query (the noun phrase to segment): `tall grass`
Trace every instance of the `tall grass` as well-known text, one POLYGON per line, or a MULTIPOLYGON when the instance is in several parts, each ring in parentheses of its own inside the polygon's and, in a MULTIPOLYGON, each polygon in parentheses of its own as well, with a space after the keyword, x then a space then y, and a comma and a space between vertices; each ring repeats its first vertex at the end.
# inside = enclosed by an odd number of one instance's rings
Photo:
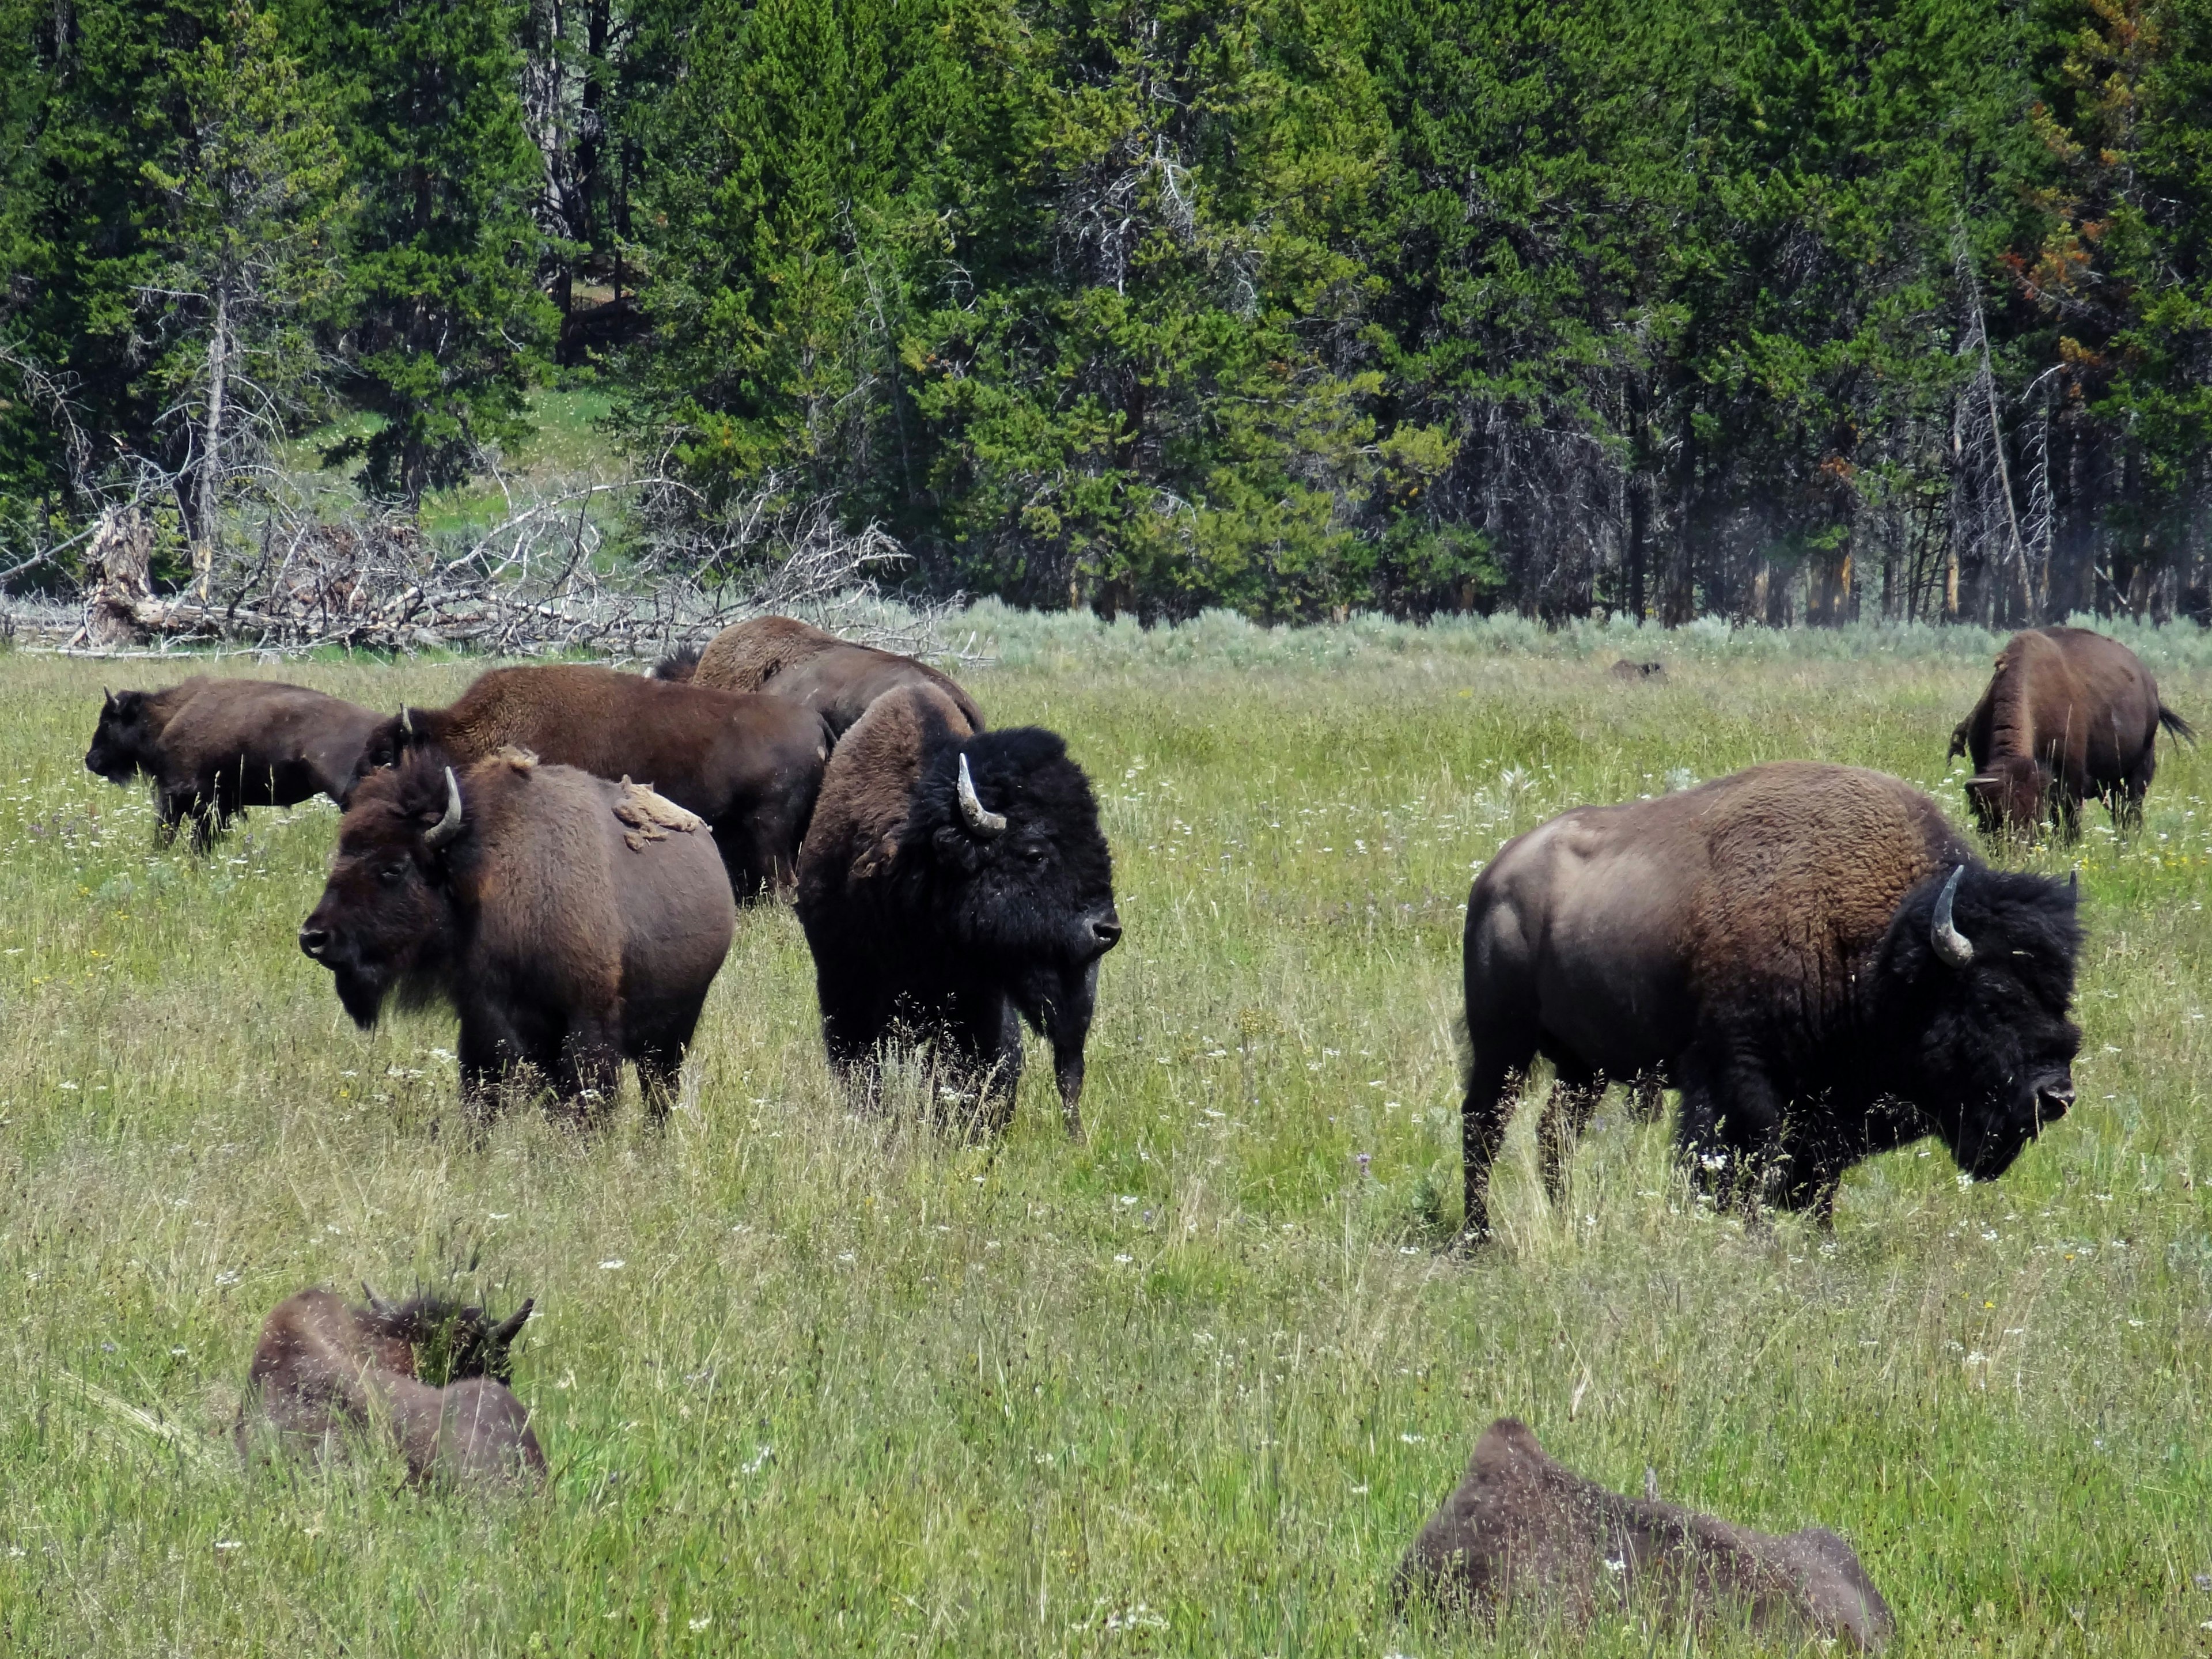
MULTIPOLYGON (((995 616, 996 667, 972 682, 995 720, 1059 728, 1099 786, 1128 935, 1105 968, 1080 1146, 1065 1141, 1043 1074, 996 1146, 847 1112, 824 1076, 804 942, 787 910, 750 912, 708 1006, 686 1104, 656 1137, 634 1106, 590 1146, 519 1112, 479 1151, 457 1135, 450 1019, 420 1014, 357 1035, 293 935, 319 888, 336 818, 326 805, 254 814, 210 860, 151 848, 149 805, 80 768, 106 667, 0 656, 0 1281, 14 1287, 0 1362, 0 1647, 25 1654, 1291 1653, 1680 1653, 1681 1638, 1626 1626, 1485 1632, 1392 1612, 1389 1571, 1492 1416, 1516 1413, 1578 1470, 1774 1529, 1819 1522, 1850 1538, 1900 1617, 1900 1653, 2173 1655, 2212 1648, 2212 1214, 2206 1129, 2207 760, 2167 753, 2142 837, 2123 845, 2089 817, 2080 1106, 1999 1182, 1963 1188, 1942 1153, 1910 1147, 1851 1176, 1832 1235, 1791 1218, 1752 1231, 1686 1201, 1658 1128, 1603 1112, 1555 1209, 1535 1182, 1532 1109, 1517 1120, 1498 1179, 1498 1245, 1466 1261, 1436 1249, 1455 1217, 1458 928, 1471 870, 1508 836, 1574 803, 1655 793, 1766 757, 1815 757, 1880 766, 1959 801, 1943 746, 1986 674, 1986 648, 1855 655, 1658 638, 1665 681, 1613 681, 1614 635, 1517 644, 1484 629, 1277 634, 1212 620, 1189 641, 995 616), (542 1495, 487 1505, 405 1491, 395 1463, 245 1474, 224 1439, 261 1317, 296 1288, 360 1280, 538 1303, 516 1375, 555 1471, 542 1495)), ((315 663, 283 673, 383 707, 448 696, 473 669, 315 663)), ((2169 703, 2212 716, 2212 667, 2179 651, 2160 668, 2169 703)))

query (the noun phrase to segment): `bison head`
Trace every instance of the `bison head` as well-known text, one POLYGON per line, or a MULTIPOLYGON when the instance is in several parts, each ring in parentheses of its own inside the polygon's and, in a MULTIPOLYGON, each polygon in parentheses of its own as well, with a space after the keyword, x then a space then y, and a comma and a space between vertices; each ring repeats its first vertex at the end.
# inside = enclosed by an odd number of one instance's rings
POLYGON ((413 711, 403 704, 398 714, 381 722, 371 732, 354 768, 353 781, 355 787, 375 773, 395 768, 421 744, 413 711))
POLYGON ((1879 982, 1899 1041, 1888 1047, 1893 1092, 1917 1106, 1966 1174, 1986 1180, 2004 1173, 2045 1125, 2063 1115, 2075 1099, 2070 1066, 2081 1036, 2069 1015, 2080 938, 2075 888, 2037 875, 1961 865, 1923 882, 1909 894, 1893 918, 1885 945, 1879 982))
POLYGON ((2031 756, 2014 755, 1992 760, 1966 785, 1967 799, 1983 833, 1993 836, 2007 831, 2032 837, 2043 819, 2046 798, 2051 781, 2049 772, 2031 756))
POLYGON ((138 774, 154 772, 157 764, 157 731, 152 720, 148 693, 128 690, 122 693, 105 692, 102 710, 84 762, 87 769, 111 782, 127 786, 138 774))
POLYGON ((916 902, 933 915, 939 934, 990 963, 1009 985, 1024 1016, 1044 1032, 1054 1047, 1055 1072, 1064 1104, 1072 1113, 1082 1087, 1085 1046, 1094 1009, 1098 963, 1122 933, 1113 896, 1111 859, 1088 780, 1056 734, 1036 727, 980 733, 937 749, 927 764, 909 810, 902 862, 916 902))
POLYGON ((495 1323, 482 1307, 461 1305, 439 1297, 419 1297, 397 1306, 383 1300, 364 1282, 369 1310, 362 1322, 377 1336, 404 1344, 411 1352, 415 1376, 433 1386, 441 1387, 471 1377, 488 1376, 504 1384, 512 1381, 511 1346, 533 1310, 535 1299, 528 1299, 506 1321, 495 1323))
POLYGON ((430 981, 453 952, 457 920, 447 877, 449 848, 466 829, 465 804, 452 769, 418 756, 403 766, 368 778, 356 789, 340 827, 338 844, 322 897, 299 932, 301 951, 333 972, 342 1004, 360 1026, 372 1026, 392 989, 430 981))

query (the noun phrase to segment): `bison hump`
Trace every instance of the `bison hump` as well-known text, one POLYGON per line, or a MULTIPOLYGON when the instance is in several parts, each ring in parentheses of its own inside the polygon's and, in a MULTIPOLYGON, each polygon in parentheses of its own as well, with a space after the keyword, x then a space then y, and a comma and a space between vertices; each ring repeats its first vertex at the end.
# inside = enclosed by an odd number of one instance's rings
POLYGON ((621 781, 613 813, 626 827, 623 838, 631 851, 641 851, 647 842, 666 839, 671 831, 689 834, 705 827, 703 819, 656 793, 652 787, 634 783, 626 775, 621 781))

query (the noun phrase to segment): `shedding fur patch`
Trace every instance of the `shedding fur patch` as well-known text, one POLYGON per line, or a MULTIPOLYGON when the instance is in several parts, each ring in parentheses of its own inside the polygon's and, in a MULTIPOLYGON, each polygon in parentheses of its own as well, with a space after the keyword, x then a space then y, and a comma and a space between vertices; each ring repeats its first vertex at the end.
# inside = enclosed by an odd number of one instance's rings
POLYGON ((526 774, 532 770, 538 763, 538 757, 532 750, 508 744, 501 747, 496 752, 496 757, 505 762, 510 769, 518 773, 526 774))
POLYGON ((626 775, 621 781, 621 793, 613 809, 617 819, 629 827, 623 835, 625 843, 632 851, 641 851, 648 842, 665 839, 671 830, 689 834, 704 827, 704 820, 654 792, 651 787, 635 784, 626 775))

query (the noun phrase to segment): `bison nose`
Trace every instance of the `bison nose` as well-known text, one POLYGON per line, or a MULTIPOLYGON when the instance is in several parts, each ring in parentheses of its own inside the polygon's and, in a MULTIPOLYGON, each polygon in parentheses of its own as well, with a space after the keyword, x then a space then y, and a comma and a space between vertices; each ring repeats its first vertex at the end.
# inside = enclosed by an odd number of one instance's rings
POLYGON ((2038 1088, 2036 1097, 2040 1117, 2047 1121, 2053 1121, 2063 1115, 2075 1101, 2075 1091, 2069 1080, 2057 1080, 2042 1085, 2038 1088))
POLYGON ((299 933, 299 942, 302 951, 312 958, 319 958, 330 943, 330 936, 327 929, 310 924, 302 926, 299 933))
POLYGON ((1121 937, 1122 927, 1116 916, 1109 915, 1104 918, 1094 919, 1091 924, 1092 933, 1102 952, 1113 948, 1121 937))

